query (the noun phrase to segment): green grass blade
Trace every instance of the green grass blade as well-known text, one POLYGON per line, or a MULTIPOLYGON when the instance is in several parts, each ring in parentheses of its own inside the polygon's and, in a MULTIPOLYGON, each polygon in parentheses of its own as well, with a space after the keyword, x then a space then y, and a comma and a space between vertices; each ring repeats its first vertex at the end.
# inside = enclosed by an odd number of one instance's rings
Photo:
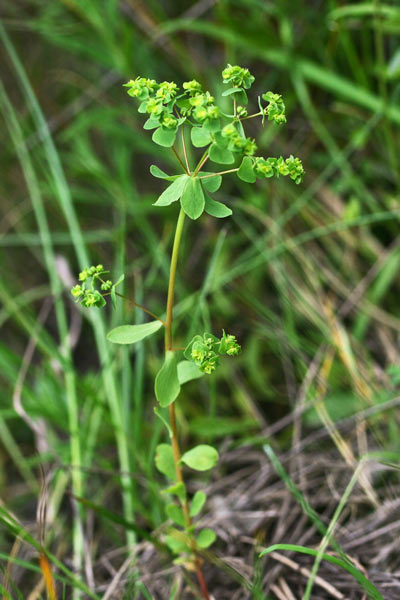
MULTIPOLYGON (((78 406, 75 373, 72 367, 72 360, 69 342, 69 332, 67 318, 61 295, 63 288, 61 280, 55 268, 56 262, 50 235, 50 231, 38 182, 35 173, 15 112, 2 84, 0 81, 0 99, 3 109, 7 117, 7 123, 14 146, 22 167, 23 172, 30 195, 41 238, 45 260, 54 302, 57 323, 63 356, 64 354, 69 367, 64 371, 65 388, 67 400, 70 436, 70 449, 72 470, 71 475, 73 491, 77 495, 83 495, 83 479, 81 469, 81 448, 79 432, 78 406)), ((74 567, 79 572, 83 565, 84 542, 82 530, 78 517, 74 517, 73 538, 74 567)), ((78 598, 77 593, 73 597, 78 598)))
MULTIPOLYGON (((368 595, 371 600, 384 600, 384 598, 373 584, 355 567, 351 564, 341 559, 324 553, 322 557, 325 560, 344 569, 354 577, 368 595)), ((310 555, 315 557, 318 555, 318 551, 307 547, 290 544, 276 544, 264 549, 259 556, 264 556, 272 552, 285 550, 297 552, 310 555)))
MULTIPOLYGON (((3 26, 0 21, 0 38, 6 50, 14 68, 37 129, 41 136, 51 175, 53 179, 59 202, 67 221, 74 247, 81 269, 90 265, 89 257, 76 214, 68 186, 57 150, 54 144, 49 128, 33 91, 22 64, 3 26)), ((121 470, 122 493, 124 506, 124 513, 127 518, 131 517, 133 513, 132 482, 129 476, 130 468, 130 463, 128 447, 128 432, 126 431, 118 395, 118 388, 113 369, 110 363, 110 353, 106 342, 104 320, 98 312, 91 311, 90 316, 100 361, 104 365, 103 372, 104 385, 113 421, 121 470)), ((132 546, 135 542, 133 532, 128 532, 128 544, 132 546)))
MULTIPOLYGON (((310 505, 307 500, 294 483, 274 452, 270 445, 264 445, 263 449, 267 455, 276 471, 299 504, 304 512, 314 524, 317 529, 322 535, 326 535, 327 531, 327 528, 318 515, 310 505)), ((332 537, 331 542, 332 546, 342 557, 345 561, 345 554, 336 541, 332 537)))
POLYGON ((55 556, 51 553, 43 549, 42 547, 29 532, 25 529, 2 507, 0 507, 0 521, 10 533, 17 537, 21 537, 24 541, 28 543, 39 552, 44 552, 49 560, 61 571, 67 576, 70 584, 87 594, 92 600, 100 600, 99 596, 93 592, 76 576, 55 556))

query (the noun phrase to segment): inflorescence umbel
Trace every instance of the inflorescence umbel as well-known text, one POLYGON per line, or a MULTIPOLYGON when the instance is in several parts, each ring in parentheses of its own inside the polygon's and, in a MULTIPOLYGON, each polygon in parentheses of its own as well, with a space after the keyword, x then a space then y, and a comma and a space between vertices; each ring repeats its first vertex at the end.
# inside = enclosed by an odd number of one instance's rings
POLYGON ((215 217, 225 217, 231 215, 231 209, 211 198, 208 194, 218 190, 222 181, 219 173, 205 172, 200 170, 208 160, 217 164, 231 165, 240 160, 238 167, 222 172, 236 172, 239 178, 248 183, 253 183, 258 179, 283 176, 289 176, 297 185, 301 182, 304 172, 301 160, 291 155, 287 158, 256 156, 257 146, 255 139, 245 136, 244 121, 254 117, 260 117, 263 126, 266 119, 280 125, 286 123, 285 105, 280 95, 269 91, 257 98, 259 111, 249 115, 247 108, 248 100, 247 93, 255 79, 248 69, 237 66, 228 65, 222 72, 223 83, 228 86, 221 96, 229 96, 233 101, 231 114, 223 111, 216 103, 214 96, 208 91, 204 91, 200 83, 195 80, 184 82, 181 89, 173 82, 158 83, 154 80, 139 77, 125 84, 129 95, 139 100, 139 113, 146 114, 148 118, 144 124, 145 129, 154 130, 152 138, 155 143, 167 147, 173 147, 180 127, 190 126, 190 137, 194 148, 205 148, 204 154, 196 168, 192 172, 187 161, 183 166, 185 175, 169 176, 153 165, 151 172, 156 177, 163 178, 172 182, 156 202, 156 206, 165 206, 180 199, 184 212, 192 219, 198 218, 204 211, 215 217))

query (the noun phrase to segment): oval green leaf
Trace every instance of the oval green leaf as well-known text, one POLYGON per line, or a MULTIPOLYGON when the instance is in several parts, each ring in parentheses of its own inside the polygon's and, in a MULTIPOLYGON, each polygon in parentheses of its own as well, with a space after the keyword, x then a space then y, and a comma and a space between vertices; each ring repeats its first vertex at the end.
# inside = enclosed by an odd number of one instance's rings
POLYGON ((218 460, 218 453, 216 449, 211 446, 202 444, 195 447, 183 454, 181 461, 191 468, 200 471, 204 471, 208 470, 212 468, 217 464, 218 460))
POLYGON ((216 535, 214 531, 210 529, 206 528, 206 529, 201 530, 196 539, 196 543, 198 547, 203 549, 207 548, 212 545, 215 541, 216 539, 216 535))
POLYGON ((165 507, 166 513, 169 518, 175 523, 183 527, 185 526, 185 521, 183 512, 181 508, 175 504, 171 503, 165 507))
POLYGON ((177 480, 176 479, 176 474, 174 460, 173 451, 172 447, 168 444, 163 443, 158 445, 156 449, 155 463, 156 467, 160 472, 173 481, 177 480))
POLYGON ((158 206, 166 206, 180 199, 181 197, 186 183, 189 178, 187 175, 181 175, 173 181, 159 197, 153 205, 158 206))
POLYGON ((152 140, 159 145, 165 147, 170 147, 174 144, 176 136, 177 130, 173 130, 160 127, 155 130, 152 136, 152 140))
POLYGON ((200 217, 204 210, 205 202, 203 190, 199 179, 191 177, 187 179, 181 198, 181 205, 184 211, 190 218, 194 220, 200 217))
POLYGON ((205 493, 201 489, 194 494, 194 495, 192 500, 190 504, 190 517, 194 517, 199 514, 203 507, 207 497, 205 493))
POLYGON ((175 175, 171 176, 167 174, 157 166, 155 165, 151 165, 150 168, 150 172, 154 177, 170 181, 172 181, 176 180, 179 176, 180 175, 175 175))
POLYGON ((187 496, 186 489, 186 488, 183 482, 179 482, 175 484, 161 491, 163 492, 160 493, 175 495, 182 501, 180 502, 185 502, 187 496))
MULTIPOLYGON (((180 539, 178 539, 174 536, 168 534, 165 538, 165 542, 168 547, 176 554, 181 554, 185 552, 191 552, 191 549, 189 543, 186 543, 180 539)), ((183 532, 177 532, 182 539, 183 536, 183 532)))
POLYGON ((209 156, 212 161, 221 164, 232 164, 234 161, 234 155, 230 150, 221 148, 214 142, 210 147, 209 156))
POLYGON ((206 177, 200 180, 204 188, 211 193, 215 192, 220 188, 222 181, 222 176, 213 174, 214 173, 199 171, 199 177, 210 175, 210 177, 206 177))
POLYGON ((205 212, 214 217, 219 218, 223 218, 232 215, 232 210, 225 205, 221 203, 214 200, 208 196, 206 196, 205 201, 205 212))
POLYGON ((191 139, 193 146, 198 148, 206 146, 211 143, 212 139, 211 138, 210 132, 202 127, 192 127, 191 132, 191 139))
POLYGON ((117 327, 107 333, 107 339, 111 342, 117 344, 132 344, 136 343, 158 331, 162 325, 161 321, 150 321, 152 322, 136 325, 125 325, 117 327))
POLYGON ((177 364, 176 356, 174 352, 168 350, 163 364, 159 372, 157 373, 155 381, 155 394, 158 401, 161 406, 164 407, 168 406, 174 402, 178 396, 180 391, 180 384, 178 379, 177 364))
POLYGON ((242 180, 248 183, 254 183, 256 180, 256 175, 253 168, 253 161, 249 156, 244 157, 240 167, 237 173, 238 177, 242 180))

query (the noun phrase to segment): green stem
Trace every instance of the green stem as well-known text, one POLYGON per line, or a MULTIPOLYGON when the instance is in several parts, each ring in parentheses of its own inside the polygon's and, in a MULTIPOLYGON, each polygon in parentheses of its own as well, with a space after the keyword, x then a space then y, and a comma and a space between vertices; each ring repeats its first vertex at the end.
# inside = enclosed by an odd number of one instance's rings
MULTIPOLYGON (((172 343, 173 339, 172 332, 174 295, 178 257, 185 217, 183 209, 181 207, 177 222, 171 258, 166 314, 165 329, 165 353, 172 350, 172 343)), ((176 420, 175 407, 175 403, 169 404, 169 416, 172 435, 172 440, 171 438, 174 460, 176 477, 178 482, 184 483, 184 479, 182 469, 180 464, 181 456, 176 420)), ((195 559, 196 573, 197 577, 204 600, 209 600, 209 595, 202 571, 200 559, 197 555, 195 559)), ((187 499, 182 504, 186 528, 189 532, 192 524, 189 510, 189 505, 187 499)))
POLYGON ((189 175, 188 170, 187 172, 186 168, 181 159, 175 148, 172 145, 172 148, 171 148, 178 161, 182 167, 185 172, 189 175))
POLYGON ((184 155, 186 166, 186 168, 188 175, 191 175, 191 172, 189 164, 188 159, 186 144, 184 132, 184 126, 182 123, 181 132, 182 143, 184 155))
MULTIPOLYGON (((165 322, 159 317, 143 306, 132 299, 124 295, 117 292, 115 292, 116 296, 117 296, 129 302, 142 310, 150 316, 152 316, 155 320, 159 320, 165 327, 165 322)), ((103 295, 103 297, 110 296, 112 292, 108 292, 101 295, 103 295)), ((99 279, 104 285, 105 281, 100 277, 99 278, 99 279)))
POLYGON ((260 112, 244 117, 240 119, 241 121, 244 120, 252 118, 259 116, 260 116, 264 113, 260 111, 260 112))
POLYGON ((197 175, 201 168, 202 168, 209 158, 209 153, 208 155, 209 149, 209 147, 204 154, 199 162, 198 166, 196 167, 194 172, 194 176, 198 176, 197 175))
MULTIPOLYGON (((116 291, 116 295, 129 302, 135 306, 139 308, 149 315, 153 317, 154 319, 160 321, 165 327, 165 322, 159 317, 143 306, 132 299, 125 296, 117 292, 116 291)), ((110 294, 103 294, 105 296, 110 294)))
POLYGON ((200 176, 199 179, 203 179, 218 176, 223 175, 229 173, 235 172, 239 170, 239 168, 236 168, 232 169, 208 175, 200 176))
POLYGON ((209 147, 207 147, 200 159, 194 170, 194 171, 193 175, 197 175, 200 169, 202 164, 203 164, 203 160, 207 157, 208 157, 209 147))
POLYGON ((173 309, 174 294, 176 274, 178 256, 185 216, 183 209, 181 208, 178 218, 176 228, 171 259, 167 302, 165 328, 165 350, 166 352, 172 348, 172 331, 173 309))

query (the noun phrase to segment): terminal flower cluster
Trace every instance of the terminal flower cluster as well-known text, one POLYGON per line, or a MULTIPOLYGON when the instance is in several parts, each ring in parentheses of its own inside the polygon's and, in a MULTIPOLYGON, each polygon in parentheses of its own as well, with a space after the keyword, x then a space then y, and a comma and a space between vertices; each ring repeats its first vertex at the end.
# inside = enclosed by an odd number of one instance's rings
POLYGON ((262 98, 268 102, 267 106, 264 110, 264 114, 268 116, 268 120, 273 120, 275 123, 280 124, 286 123, 285 109, 285 105, 281 95, 280 95, 270 91, 262 95, 262 98))
MULTIPOLYGON (((226 172, 236 172, 239 178, 249 183, 254 183, 257 178, 288 176, 297 183, 301 181, 304 171, 299 158, 267 157, 256 157, 257 147, 255 138, 246 136, 243 125, 246 119, 259 116, 263 125, 266 119, 280 125, 286 122, 285 105, 281 95, 270 90, 258 97, 259 112, 249 115, 247 94, 255 80, 249 69, 236 65, 229 64, 222 72, 222 80, 227 89, 222 93, 222 97, 229 97, 233 102, 233 115, 218 106, 213 95, 204 89, 199 81, 195 80, 183 82, 181 90, 176 83, 166 81, 159 83, 152 79, 139 77, 124 84, 128 89, 128 94, 140 101, 138 112, 148 115, 148 119, 144 124, 144 129, 155 130, 151 139, 156 143, 165 147, 173 147, 180 126, 189 126, 192 144, 196 148, 205 148, 204 154, 199 163, 201 167, 207 160, 224 165, 232 164, 241 159, 243 164, 226 172)), ((198 218, 204 210, 213 216, 222 217, 231 215, 230 210, 203 200, 213 188, 217 189, 217 184, 204 180, 200 186, 195 186, 198 191, 198 210, 185 211, 190 218, 198 218)), ((202 177, 197 168, 192 173, 186 164, 187 175, 202 177)), ((164 196, 158 205, 167 205, 164 196)), ((182 129, 182 143, 185 144, 184 135, 182 129)), ((193 204, 188 201, 180 204, 185 205, 193 204)), ((174 190, 172 198, 178 199, 174 190)), ((207 177, 212 177, 213 173, 206 173, 207 177)), ((176 183, 174 188, 179 188, 180 184, 176 183)), ((186 186, 194 187, 186 181, 186 186)))
POLYGON ((255 80, 254 76, 250 72, 247 68, 245 68, 238 66, 233 66, 229 64, 222 72, 223 83, 231 83, 234 87, 249 89, 255 80))

